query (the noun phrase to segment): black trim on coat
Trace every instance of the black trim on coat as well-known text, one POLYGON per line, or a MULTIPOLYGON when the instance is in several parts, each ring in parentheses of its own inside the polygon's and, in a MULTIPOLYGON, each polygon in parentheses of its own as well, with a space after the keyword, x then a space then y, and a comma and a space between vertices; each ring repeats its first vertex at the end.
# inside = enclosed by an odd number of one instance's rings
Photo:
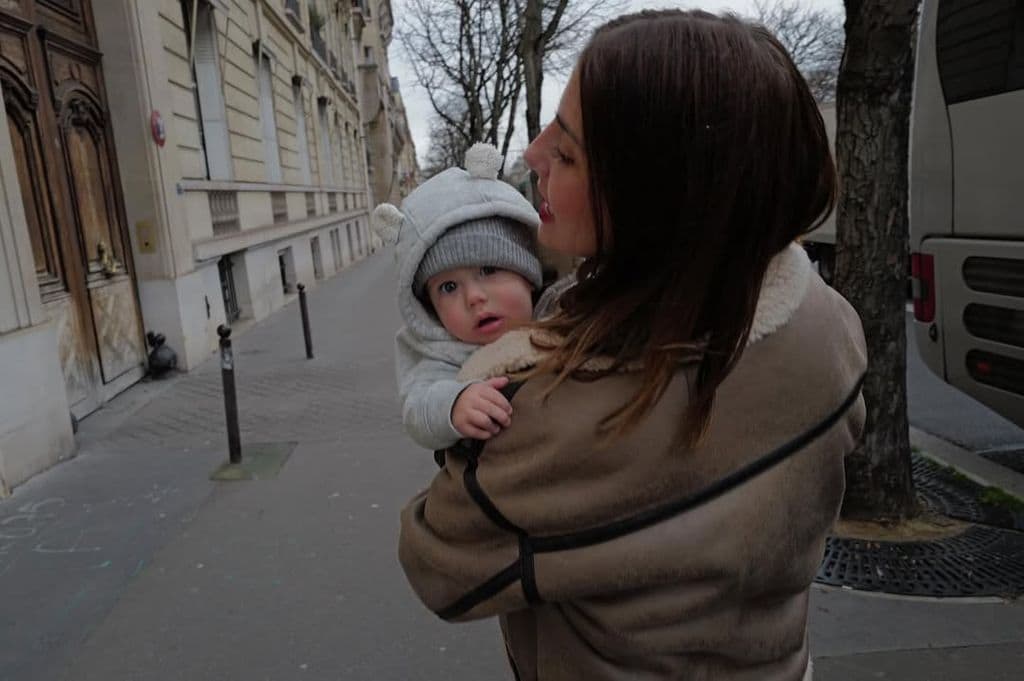
MULTIPOLYGON (((478 456, 487 442, 484 440, 477 440, 469 438, 463 438, 450 447, 454 452, 466 457, 474 456, 478 456)), ((510 401, 522 386, 524 382, 520 382, 510 383, 499 391, 510 401)), ((433 455, 435 462, 439 468, 444 468, 445 462, 446 449, 434 450, 433 455)))
POLYGON ((477 605, 492 597, 520 579, 520 565, 518 560, 482 584, 468 592, 447 607, 435 612, 441 619, 450 620, 464 614, 477 605))
MULTIPOLYGON (((856 383, 853 389, 838 407, 823 420, 803 433, 698 492, 669 503, 605 525, 571 533, 542 537, 532 537, 505 517, 489 498, 476 477, 478 460, 487 441, 461 441, 456 447, 467 444, 467 465, 463 480, 469 494, 488 518, 499 527, 518 536, 520 557, 503 570, 436 613, 443 619, 453 619, 495 595, 516 581, 521 580, 526 599, 531 605, 544 602, 537 589, 534 570, 534 555, 583 547, 605 542, 646 528, 709 502, 779 464, 831 429, 856 402, 860 396, 866 373, 856 383)), ((513 395, 522 387, 523 383, 507 385, 513 395)))
POLYGON ((519 536, 527 536, 526 532, 507 519, 493 503, 481 486, 477 478, 478 455, 468 456, 463 476, 463 482, 469 495, 491 521, 498 526, 506 531, 519 536))
POLYGON ((860 396, 864 377, 862 376, 853 390, 833 413, 801 435, 697 492, 672 502, 602 526, 567 534, 532 538, 533 548, 537 554, 584 547, 607 541, 635 532, 702 505, 741 485, 785 460, 831 429, 853 405, 860 396))
MULTIPOLYGON (((462 481, 469 495, 491 521, 504 530, 519 537, 520 555, 516 561, 487 581, 437 613, 443 619, 449 620, 460 616, 479 603, 492 597, 511 584, 521 580, 527 601, 532 604, 542 602, 536 587, 532 550, 528 550, 529 538, 526 532, 507 519, 493 503, 480 484, 477 475, 478 459, 487 441, 466 438, 456 443, 450 450, 467 459, 462 481)), ((501 392, 510 401, 525 382, 509 383, 501 392)), ((442 468, 445 463, 445 450, 440 450, 435 453, 435 459, 442 468)))

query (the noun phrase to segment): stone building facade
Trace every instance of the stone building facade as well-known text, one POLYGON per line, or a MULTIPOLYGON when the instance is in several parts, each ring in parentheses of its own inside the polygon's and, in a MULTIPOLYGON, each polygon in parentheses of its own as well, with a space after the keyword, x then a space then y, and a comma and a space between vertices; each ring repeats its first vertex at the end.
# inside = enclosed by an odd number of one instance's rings
POLYGON ((295 296, 298 282, 310 288, 373 251, 367 215, 377 200, 407 193, 416 179, 415 156, 396 85, 387 74, 387 51, 392 25, 390 0, 23 0, 0 4, 0 84, 5 104, 0 129, 0 385, 0 494, 74 451, 73 424, 140 379, 146 372, 146 332, 163 333, 185 371, 204 361, 217 346, 216 327, 225 322, 238 330, 273 313, 295 296), (396 184, 379 179, 387 173, 403 178, 396 184))
POLYGON ((386 201, 397 205, 416 183, 417 164, 397 78, 391 77, 387 56, 392 37, 394 23, 389 2, 378 2, 376 10, 370 10, 370 1, 353 0, 353 5, 362 5, 365 24, 356 38, 361 48, 357 54, 362 112, 367 134, 367 154, 369 179, 374 195, 379 202, 386 201))

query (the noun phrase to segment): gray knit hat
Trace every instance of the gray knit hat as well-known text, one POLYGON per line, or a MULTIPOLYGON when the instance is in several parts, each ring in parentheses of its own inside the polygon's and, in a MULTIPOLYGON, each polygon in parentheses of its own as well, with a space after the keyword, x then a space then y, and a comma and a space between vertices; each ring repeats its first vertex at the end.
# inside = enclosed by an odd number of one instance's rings
POLYGON ((427 281, 435 275, 450 269, 461 267, 490 266, 515 272, 524 277, 535 290, 542 286, 542 272, 533 237, 528 227, 509 218, 501 217, 486 217, 469 221, 450 228, 436 240, 431 248, 424 254, 413 280, 413 291, 416 296, 424 298, 427 281))

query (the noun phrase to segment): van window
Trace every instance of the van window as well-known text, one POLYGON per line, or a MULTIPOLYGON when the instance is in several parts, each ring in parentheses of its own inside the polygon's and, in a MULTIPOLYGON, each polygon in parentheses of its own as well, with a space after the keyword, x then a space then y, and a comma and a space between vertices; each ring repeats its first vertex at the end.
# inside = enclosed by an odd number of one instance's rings
POLYGON ((936 57, 945 100, 948 105, 1017 90, 1024 89, 1024 0, 942 0, 939 6, 936 30, 936 57))

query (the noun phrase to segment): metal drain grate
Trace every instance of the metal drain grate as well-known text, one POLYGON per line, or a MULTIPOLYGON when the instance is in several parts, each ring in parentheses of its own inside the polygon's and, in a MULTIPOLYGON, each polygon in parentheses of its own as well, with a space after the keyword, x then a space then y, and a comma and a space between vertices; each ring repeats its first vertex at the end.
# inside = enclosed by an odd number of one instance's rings
POLYGON ((912 455, 912 471, 918 498, 924 507, 946 516, 974 523, 1007 529, 1024 530, 1024 514, 1016 513, 1005 507, 992 503, 986 503, 981 500, 984 488, 968 479, 919 455, 912 455))
POLYGON ((909 542, 870 541, 836 537, 828 537, 824 557, 815 580, 820 583, 895 594, 926 596, 994 596, 1013 597, 1024 595, 1024 533, 1013 531, 1024 529, 1024 514, 1016 513, 996 504, 983 501, 984 487, 924 457, 915 454, 912 458, 912 470, 919 502, 932 511, 975 524, 960 535, 940 540, 909 542))
POLYGON ((831 537, 827 540, 824 558, 815 581, 825 584, 850 587, 861 590, 920 596, 992 596, 1015 597, 1024 594, 1024 535, 1003 529, 974 526, 959 536, 936 541, 918 542, 880 542, 831 537))

